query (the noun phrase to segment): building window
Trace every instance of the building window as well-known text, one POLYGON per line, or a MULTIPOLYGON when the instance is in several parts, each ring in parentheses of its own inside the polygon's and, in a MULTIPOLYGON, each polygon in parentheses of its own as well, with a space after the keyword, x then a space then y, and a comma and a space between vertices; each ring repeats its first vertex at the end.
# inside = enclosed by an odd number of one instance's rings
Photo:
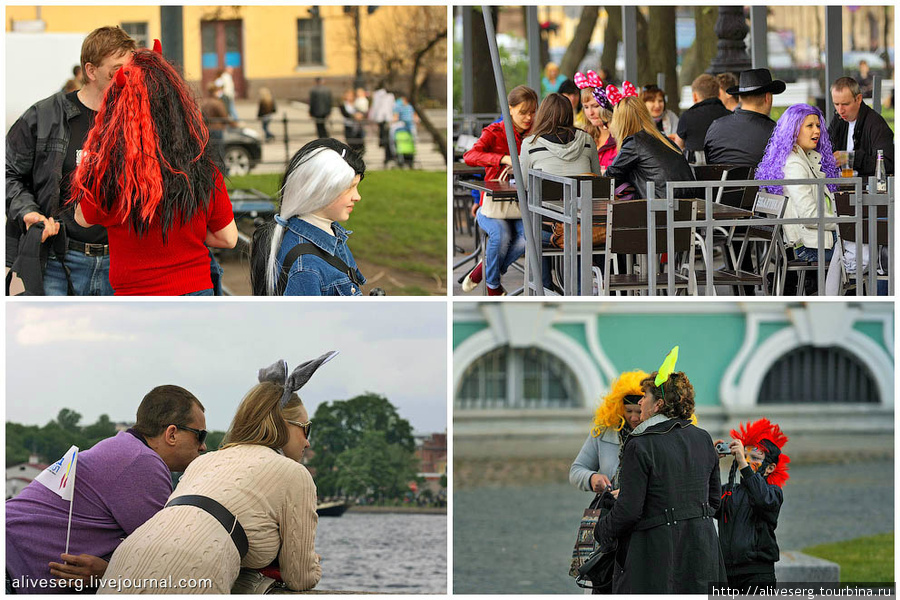
POLYGON ((562 408, 575 407, 580 396, 577 379, 565 363, 555 356, 537 348, 516 349, 501 347, 484 354, 470 365, 463 376, 456 402, 456 409, 495 409, 500 408, 523 409, 562 408))
POLYGON ((880 399, 875 380, 868 368, 849 352, 839 347, 816 348, 811 346, 803 346, 793 350, 774 363, 765 376, 758 400, 758 404, 865 403, 880 404, 880 399))
POLYGON ((319 66, 324 64, 323 57, 322 19, 315 17, 311 18, 297 19, 297 26, 298 66, 319 66))
POLYGON ((146 48, 150 47, 149 41, 148 24, 147 22, 130 22, 121 24, 122 29, 131 37, 136 40, 138 48, 146 48))

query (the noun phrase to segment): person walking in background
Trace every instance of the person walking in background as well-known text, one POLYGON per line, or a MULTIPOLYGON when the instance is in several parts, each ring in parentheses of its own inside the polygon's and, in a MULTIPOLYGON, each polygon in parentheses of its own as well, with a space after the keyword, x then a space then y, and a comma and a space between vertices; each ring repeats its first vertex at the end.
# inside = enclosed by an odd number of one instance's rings
POLYGON ((332 95, 330 89, 323 85, 323 81, 321 77, 316 77, 314 87, 310 90, 309 103, 309 116, 315 120, 317 135, 320 138, 328 138, 329 134, 327 126, 327 121, 332 109, 332 95))
POLYGON ((369 120, 378 124, 379 132, 379 144, 384 150, 384 167, 387 168, 390 161, 394 159, 391 147, 391 143, 389 131, 391 123, 393 119, 393 109, 395 101, 395 95, 386 90, 384 81, 382 79, 373 95, 369 115, 369 120))
POLYGON ((275 101, 269 89, 264 87, 259 90, 259 99, 258 114, 265 136, 265 141, 268 142, 275 139, 275 136, 270 132, 269 127, 274 114, 277 110, 275 101))
POLYGON ((397 119, 403 122, 415 139, 417 135, 417 130, 416 125, 418 121, 418 117, 406 94, 400 92, 394 106, 394 113, 397 119))
MULTIPOLYGON (((73 205, 67 204, 71 194, 71 177, 83 157, 81 150, 108 87, 119 69, 129 61, 137 43, 119 27, 101 27, 90 33, 82 44, 81 58, 85 83, 81 89, 67 93, 59 92, 33 105, 11 127, 6 138, 6 199, 7 213, 6 264, 22 278, 28 295, 113 295, 113 290, 109 283, 109 251, 107 231, 99 226, 84 228, 75 222, 73 205), (61 232, 65 234, 55 238, 44 268, 27 261, 26 255, 15 265, 20 242, 32 226, 39 223, 43 225, 43 231, 36 242, 43 244, 61 232)), ((35 254, 46 252, 47 248, 36 250, 35 254)))
POLYGON ((82 69, 81 65, 75 65, 72 70, 73 74, 72 78, 66 81, 62 89, 63 93, 67 93, 78 90, 83 86, 82 69))
POLYGON ((222 98, 232 120, 239 121, 239 117, 236 111, 235 104, 235 86, 232 73, 233 71, 232 67, 228 66, 220 70, 215 81, 218 87, 222 88, 222 98))
POLYGON ((340 107, 341 114, 344 118, 344 131, 346 143, 359 155, 363 156, 365 152, 365 135, 364 120, 367 113, 361 112, 357 109, 355 102, 356 98, 353 89, 347 89, 343 96, 343 102, 340 107))

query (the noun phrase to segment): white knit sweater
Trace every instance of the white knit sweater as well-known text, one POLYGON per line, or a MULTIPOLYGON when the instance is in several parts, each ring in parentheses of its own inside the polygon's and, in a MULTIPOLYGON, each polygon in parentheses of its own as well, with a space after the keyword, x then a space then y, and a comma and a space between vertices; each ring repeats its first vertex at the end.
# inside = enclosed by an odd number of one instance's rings
POLYGON ((163 509, 128 537, 113 554, 100 593, 229 593, 241 567, 262 568, 278 557, 283 581, 292 589, 299 591, 314 588, 321 576, 321 568, 314 547, 317 523, 316 506, 316 488, 311 476, 304 466, 265 447, 246 445, 209 453, 196 459, 186 470, 171 497, 194 494, 210 497, 230 510, 242 525, 249 541, 249 551, 242 562, 229 534, 218 521, 201 509, 191 506, 175 506, 163 509), (212 587, 180 587, 180 579, 212 579, 212 587), (124 588, 126 577, 133 585, 142 580, 165 580, 175 589, 160 589, 149 581, 128 589, 124 588))

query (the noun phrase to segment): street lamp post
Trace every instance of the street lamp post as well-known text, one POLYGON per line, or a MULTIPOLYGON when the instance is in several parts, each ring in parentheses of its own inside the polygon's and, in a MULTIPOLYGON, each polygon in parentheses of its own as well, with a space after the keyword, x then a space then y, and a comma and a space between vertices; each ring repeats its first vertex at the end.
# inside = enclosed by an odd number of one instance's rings
POLYGON ((720 6, 718 19, 715 26, 715 32, 718 38, 718 52, 716 56, 711 62, 707 73, 716 74, 727 72, 738 73, 751 68, 752 63, 750 57, 747 53, 744 40, 749 31, 742 6, 720 6))

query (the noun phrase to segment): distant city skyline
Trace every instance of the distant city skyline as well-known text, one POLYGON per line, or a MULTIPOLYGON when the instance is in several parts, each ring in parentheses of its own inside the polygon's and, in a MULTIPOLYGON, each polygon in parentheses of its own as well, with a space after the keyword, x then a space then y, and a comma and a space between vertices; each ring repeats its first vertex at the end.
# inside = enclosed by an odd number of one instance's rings
POLYGON ((332 349, 341 354, 320 369, 299 393, 312 417, 320 403, 347 399, 370 392, 385 396, 418 433, 444 432, 447 428, 447 305, 434 302, 240 302, 166 302, 7 303, 5 420, 30 425, 46 425, 65 407, 82 414, 81 425, 93 424, 104 413, 114 422, 133 422, 138 405, 145 394, 156 385, 177 384, 193 392, 205 407, 208 430, 226 430, 242 397, 256 382, 257 370, 283 357, 291 368, 332 349))

